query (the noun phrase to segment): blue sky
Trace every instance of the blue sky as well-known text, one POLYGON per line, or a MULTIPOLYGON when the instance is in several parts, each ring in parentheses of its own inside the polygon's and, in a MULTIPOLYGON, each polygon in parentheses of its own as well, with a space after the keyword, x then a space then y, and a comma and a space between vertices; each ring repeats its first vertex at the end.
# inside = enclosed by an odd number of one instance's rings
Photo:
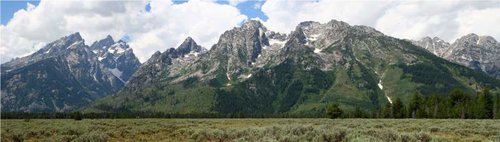
POLYGON ((1 9, 1 23, 2 25, 6 25, 8 21, 12 18, 15 12, 21 9, 25 9, 27 6, 27 2, 28 2, 36 6, 39 4, 39 1, 0 1, 1 9))
MULTIPOLYGON (((26 9, 27 5, 28 2, 36 6, 41 2, 39 1, 0 1, 1 5, 1 23, 2 25, 6 25, 8 21, 12 18, 15 12, 21 9, 26 9)), ((236 6, 242 14, 246 15, 247 16, 252 19, 253 18, 258 18, 265 21, 269 18, 260 10, 260 6, 265 2, 263 1, 249 0, 251 1, 247 1, 240 3, 239 2, 236 6)), ((172 0, 176 4, 181 4, 187 2, 187 1, 172 0)), ((220 0, 216 2, 222 4, 229 4, 229 1, 220 0)), ((148 11, 151 9, 150 5, 149 4, 145 6, 145 10, 148 11)))

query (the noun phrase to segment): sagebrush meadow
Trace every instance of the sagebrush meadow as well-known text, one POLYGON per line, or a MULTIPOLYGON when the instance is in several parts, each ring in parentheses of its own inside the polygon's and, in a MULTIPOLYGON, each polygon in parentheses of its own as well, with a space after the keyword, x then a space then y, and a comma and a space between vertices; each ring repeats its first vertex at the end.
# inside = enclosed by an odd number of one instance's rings
POLYGON ((30 120, 2 120, 2 141, 119 141, 235 141, 354 141, 370 141, 375 142, 402 141, 419 141, 423 142, 438 141, 460 142, 483 141, 500 141, 500 120, 485 120, 433 119, 319 119, 87 119, 80 121, 58 119, 48 120, 32 119, 30 120))

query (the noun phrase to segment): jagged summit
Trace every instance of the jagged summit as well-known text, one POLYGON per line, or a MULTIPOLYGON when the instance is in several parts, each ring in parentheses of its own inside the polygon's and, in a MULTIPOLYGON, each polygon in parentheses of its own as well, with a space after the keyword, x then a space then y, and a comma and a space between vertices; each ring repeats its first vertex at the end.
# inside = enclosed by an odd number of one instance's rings
POLYGON ((500 45, 493 37, 489 36, 480 36, 474 33, 470 33, 457 39, 451 44, 444 41, 437 37, 432 38, 428 37, 425 37, 419 41, 411 41, 416 45, 423 48, 436 55, 443 58, 448 60, 468 67, 475 70, 485 72, 485 73, 497 78, 500 78, 500 56, 498 56, 500 53, 500 45))
POLYGON ((203 47, 199 46, 191 37, 187 37, 181 45, 177 48, 178 52, 180 52, 181 56, 187 54, 189 54, 191 52, 201 52, 203 49, 203 47))
POLYGON ((76 42, 82 42, 82 44, 84 43, 84 39, 81 36, 79 32, 75 32, 75 33, 65 36, 59 39, 48 44, 46 45, 49 45, 44 47, 54 47, 52 46, 65 47, 70 46, 72 44, 76 42))
POLYGON ((95 49, 99 48, 103 48, 108 47, 113 44, 115 43, 115 42, 111 36, 109 35, 108 34, 105 38, 94 42, 91 46, 91 47, 95 49))
POLYGON ((497 44, 497 40, 490 36, 480 36, 474 33, 469 33, 471 34, 468 34, 459 38, 454 42, 458 44, 477 45, 494 46, 497 44))
POLYGON ((98 41, 94 42, 93 47, 86 46, 78 31, 48 44, 33 54, 2 64, 2 78, 1 82, 2 94, 2 111, 19 111, 36 112, 40 111, 49 112, 65 112, 75 110, 86 105, 96 99, 102 97, 112 94, 121 89, 130 76, 140 65, 140 63, 126 43, 115 43, 110 36, 98 41), (15 76, 22 76, 25 78, 18 78, 15 76))
POLYGON ((297 26, 297 27, 306 29, 311 28, 311 27, 320 25, 321 23, 313 21, 303 21, 305 22, 300 22, 297 26))
POLYGON ((69 35, 62 38, 61 39, 72 41, 76 41, 83 40, 79 32, 75 32, 75 33, 69 35))
POLYGON ((255 28, 264 27, 264 25, 260 22, 262 21, 256 20, 250 20, 246 22, 242 25, 242 28, 255 28))

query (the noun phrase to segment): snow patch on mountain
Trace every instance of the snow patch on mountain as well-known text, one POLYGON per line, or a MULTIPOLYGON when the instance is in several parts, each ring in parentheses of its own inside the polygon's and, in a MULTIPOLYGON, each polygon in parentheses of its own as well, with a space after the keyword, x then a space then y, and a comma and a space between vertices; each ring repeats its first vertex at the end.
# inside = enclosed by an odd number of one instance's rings
POLYGON ((317 48, 315 48, 314 51, 314 53, 318 53, 317 54, 321 53, 322 50, 317 48))
POLYGON ((378 86, 382 91, 383 89, 382 80, 379 80, 378 86))
POLYGON ((283 48, 286 42, 286 40, 272 39, 270 39, 269 42, 270 46, 275 46, 281 48, 283 48))

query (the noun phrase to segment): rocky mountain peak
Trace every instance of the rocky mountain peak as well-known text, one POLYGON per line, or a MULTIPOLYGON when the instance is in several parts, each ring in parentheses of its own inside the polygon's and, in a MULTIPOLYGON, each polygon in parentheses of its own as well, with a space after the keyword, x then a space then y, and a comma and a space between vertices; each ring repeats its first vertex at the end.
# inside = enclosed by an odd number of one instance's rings
MULTIPOLYGON (((140 66, 140 62, 131 51, 123 52, 123 54, 114 54, 108 53, 107 49, 123 49, 122 47, 129 48, 125 43, 114 43, 112 38, 109 36, 102 40, 95 42, 94 46, 100 47, 96 49, 92 49, 84 43, 84 40, 78 32, 59 39, 48 44, 38 51, 28 56, 17 59, 2 65, 2 70, 11 70, 16 72, 4 72, 9 76, 2 77, 2 81, 11 82, 12 85, 2 84, 2 88, 10 88, 5 93, 10 96, 14 95, 28 96, 25 94, 35 94, 35 96, 45 95, 40 101, 40 97, 21 98, 28 101, 20 103, 17 101, 11 102, 7 102, 12 107, 7 109, 18 111, 18 110, 29 111, 69 111, 85 105, 96 99, 113 93, 121 89, 131 74, 140 66), (14 76, 27 76, 27 78, 36 78, 36 80, 19 79, 11 78, 14 76), (20 84, 33 84, 24 88, 12 87, 20 84), (106 49, 96 45, 105 45, 106 49), (79 102, 77 103, 68 103, 70 102, 79 102)), ((2 101, 2 107, 6 103, 2 101)), ((1 91, 3 96, 4 90, 1 91)))
POLYGON ((351 26, 347 23, 342 21, 334 20, 335 19, 331 20, 327 23, 326 24, 332 27, 337 27, 339 28, 344 27, 344 28, 347 27, 351 26))
POLYGON ((438 56, 443 56, 448 52, 450 45, 449 43, 437 37, 431 37, 427 36, 418 41, 410 41, 414 44, 421 47, 438 56))
POLYGON ((303 29, 309 29, 322 25, 318 22, 312 21, 306 21, 299 23, 297 27, 303 29))
POLYGON ((225 32, 220 38, 218 43, 214 46, 217 53, 215 54, 220 54, 233 56, 229 58, 235 58, 235 60, 244 64, 250 64, 251 62, 255 62, 257 57, 261 54, 261 51, 264 46, 269 46, 269 40, 266 35, 267 30, 260 21, 255 20, 251 20, 244 24, 240 27, 233 28, 233 29, 225 32))
POLYGON ((115 43, 115 42, 111 36, 109 35, 108 34, 105 38, 98 41, 95 41, 91 46, 92 49, 103 48, 108 47, 115 43))
POLYGON ((460 44, 464 46, 474 46, 478 44, 479 36, 473 33, 466 35, 457 39, 454 44, 460 44))
POLYGON ((98 61, 109 71, 115 76, 120 79, 121 82, 125 83, 128 79, 137 69, 141 65, 132 50, 126 42, 121 40, 115 42, 112 37, 109 35, 102 39, 97 41, 93 43, 90 47, 92 51, 97 57, 98 61))
POLYGON ((493 37, 489 36, 480 36, 474 33, 470 33, 457 39, 454 43, 451 44, 444 41, 437 37, 432 38, 430 37, 425 37, 418 41, 411 41, 416 45, 423 48, 436 55, 443 58, 448 60, 468 67, 475 70, 482 71, 488 74, 497 78, 500 78, 500 56, 497 55, 500 54, 500 45, 493 37))
MULTIPOLYGON (((305 45, 305 47, 309 47, 316 48, 316 52, 320 53, 322 49, 327 47, 336 42, 346 37, 349 33, 360 34, 365 34, 369 32, 379 32, 372 28, 359 26, 354 28, 348 24, 344 22, 335 20, 332 20, 327 23, 322 24, 322 23, 311 21, 302 22, 297 25, 294 32, 290 36, 291 40, 300 44, 305 45)), ((290 51, 295 52, 295 50, 301 50, 299 49, 295 49, 287 48, 286 51, 290 51)), ((299 47, 298 45, 294 47, 299 47)))
MULTIPOLYGON (((426 42, 432 42, 433 40, 434 39, 428 36, 424 37, 421 39, 421 41, 426 42)), ((436 36, 435 38, 437 38, 436 36)))
POLYGON ((80 34, 79 32, 74 32, 76 33, 71 34, 60 39, 60 40, 69 41, 79 41, 83 40, 83 39, 80 34))
POLYGON ((191 37, 187 37, 184 41, 177 49, 177 51, 182 55, 180 56, 187 54, 189 54, 191 52, 201 52, 203 48, 196 43, 191 37))
POLYGON ((79 32, 77 32, 72 34, 71 34, 61 38, 51 43, 47 44, 44 48, 51 48, 55 47, 62 48, 67 48, 77 42, 81 42, 83 45, 84 41, 84 38, 83 40, 79 32))
POLYGON ((496 46, 497 42, 493 37, 489 36, 480 36, 474 33, 471 33, 466 35, 462 37, 461 37, 455 41, 455 44, 460 44, 466 46, 466 45, 473 46, 488 46, 486 47, 496 46))
POLYGON ((242 28, 246 28, 248 29, 253 28, 253 29, 257 28, 264 27, 262 23, 260 21, 256 20, 251 20, 247 22, 242 25, 242 28))

